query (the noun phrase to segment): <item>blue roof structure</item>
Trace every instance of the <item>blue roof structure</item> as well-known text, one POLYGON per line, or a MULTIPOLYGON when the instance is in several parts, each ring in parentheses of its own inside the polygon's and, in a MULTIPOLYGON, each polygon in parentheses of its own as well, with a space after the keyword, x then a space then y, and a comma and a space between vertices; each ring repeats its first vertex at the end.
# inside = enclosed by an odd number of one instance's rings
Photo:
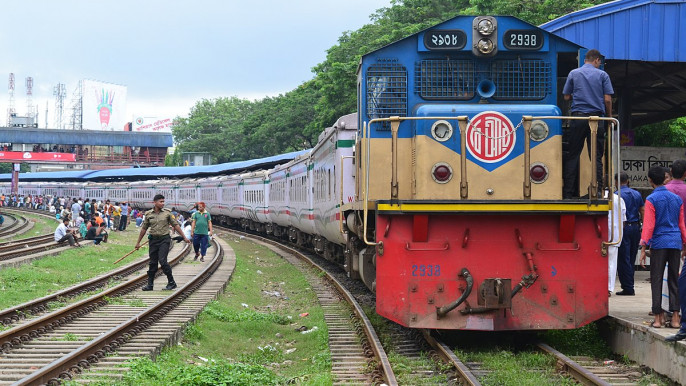
POLYGON ((607 59, 648 61, 653 62, 686 62, 686 35, 683 24, 686 19, 686 2, 682 0, 618 0, 577 11, 541 25, 541 28, 587 48, 597 48, 607 59))
MULTIPOLYGON (((19 178, 22 181, 59 181, 70 182, 82 180, 86 176, 95 172, 94 170, 75 170, 71 171, 47 172, 25 173, 20 173, 19 178)), ((11 181, 11 173, 0 174, 0 181, 11 181)))
POLYGON ((169 167, 114 169, 100 170, 82 177, 84 180, 93 181, 134 180, 140 180, 166 178, 201 177, 212 175, 229 174, 249 170, 253 170, 270 167, 287 162, 302 154, 307 154, 310 150, 303 150, 264 158, 242 161, 238 161, 214 165, 200 166, 191 166, 169 167))
POLYGON ((115 131, 66 130, 29 128, 10 128, 4 127, 0 129, 0 137, 4 143, 23 144, 54 144, 77 145, 116 146, 153 147, 161 148, 173 146, 173 141, 172 134, 166 133, 115 131))
MULTIPOLYGON (((312 149, 307 149, 258 159, 203 166, 162 167, 95 170, 86 170, 59 172, 20 173, 19 181, 73 181, 90 182, 128 180, 148 180, 166 178, 203 177, 236 173, 245 171, 269 168, 279 164, 284 164, 301 155, 309 153, 312 149)), ((0 181, 11 181, 11 173, 0 174, 0 181)))
POLYGON ((544 24, 541 28, 589 49, 598 49, 605 58, 605 70, 610 76, 617 100, 615 112, 619 115, 621 130, 627 130, 640 125, 658 122, 686 115, 686 31, 683 24, 686 19, 686 0, 617 0, 574 12, 544 24))

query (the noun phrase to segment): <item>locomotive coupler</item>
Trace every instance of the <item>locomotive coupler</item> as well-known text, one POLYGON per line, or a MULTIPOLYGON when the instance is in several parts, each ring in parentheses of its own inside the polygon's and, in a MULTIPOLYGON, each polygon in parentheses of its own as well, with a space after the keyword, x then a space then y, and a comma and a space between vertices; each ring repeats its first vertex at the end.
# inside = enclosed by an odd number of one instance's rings
POLYGON ((441 307, 436 307, 437 317, 439 319, 444 316, 449 312, 456 308, 465 301, 470 294, 474 283, 473 278, 470 273, 466 268, 462 268, 460 275, 462 277, 466 280, 467 284, 467 288, 457 300, 445 306, 441 307))

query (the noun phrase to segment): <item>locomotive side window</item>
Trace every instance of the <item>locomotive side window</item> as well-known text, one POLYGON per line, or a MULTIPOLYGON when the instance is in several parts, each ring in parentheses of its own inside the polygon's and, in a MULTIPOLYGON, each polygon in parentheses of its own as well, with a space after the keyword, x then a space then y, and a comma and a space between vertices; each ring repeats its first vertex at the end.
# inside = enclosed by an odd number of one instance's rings
MULTIPOLYGON (((367 70, 367 115, 369 119, 382 118, 387 118, 393 116, 407 116, 407 70, 401 64, 393 63, 394 59, 392 59, 387 62, 370 66, 367 70)), ((383 125, 376 125, 377 129, 382 130, 390 130, 390 124, 383 122, 383 125)))

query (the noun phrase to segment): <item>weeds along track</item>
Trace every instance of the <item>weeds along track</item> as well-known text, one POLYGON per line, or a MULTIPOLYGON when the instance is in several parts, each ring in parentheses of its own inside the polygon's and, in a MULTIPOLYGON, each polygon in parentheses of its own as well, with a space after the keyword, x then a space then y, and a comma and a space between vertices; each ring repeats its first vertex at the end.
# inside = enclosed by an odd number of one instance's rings
POLYGON ((267 238, 231 229, 221 228, 226 232, 238 236, 242 236, 252 241, 265 246, 283 257, 292 264, 304 271, 307 266, 313 267, 324 275, 320 276, 305 274, 324 311, 324 317, 329 330, 329 345, 332 361, 332 376, 335 384, 381 384, 394 385, 398 384, 387 356, 374 328, 360 305, 349 291, 332 275, 302 252, 289 246, 267 238))
POLYGON ((221 240, 214 240, 208 252, 213 258, 204 263, 182 261, 191 248, 187 245, 180 251, 177 245, 172 249, 175 280, 180 287, 173 291, 161 291, 167 278, 163 276, 155 282, 156 290, 147 292, 135 291, 147 283, 147 275, 144 271, 137 275, 125 276, 145 267, 147 261, 131 264, 111 273, 105 277, 94 279, 56 295, 55 299, 101 287, 116 277, 123 282, 88 298, 51 312, 45 312, 50 302, 47 297, 2 312, 13 321, 12 327, 0 333, 0 384, 41 384, 73 379, 84 383, 121 378, 127 369, 125 363, 132 358, 157 354, 163 345, 175 343, 179 339, 185 326, 196 318, 204 306, 222 292, 235 267, 235 260, 232 250, 221 240), (35 312, 45 314, 35 317, 21 318, 35 312))
POLYGON ((632 385, 639 385, 640 372, 634 373, 625 371, 624 367, 616 366, 608 366, 601 362, 587 357, 578 357, 570 358, 544 343, 538 343, 537 348, 542 351, 554 356, 556 360, 556 365, 557 371, 566 373, 580 383, 586 385, 602 385, 606 386, 613 385, 621 385, 625 386, 632 385))

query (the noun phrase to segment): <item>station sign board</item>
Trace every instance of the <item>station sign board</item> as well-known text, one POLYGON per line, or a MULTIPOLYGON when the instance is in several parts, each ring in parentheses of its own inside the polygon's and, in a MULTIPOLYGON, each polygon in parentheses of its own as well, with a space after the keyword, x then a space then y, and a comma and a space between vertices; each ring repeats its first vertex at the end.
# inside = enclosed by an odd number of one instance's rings
POLYGON ((172 132, 173 118, 142 117, 137 117, 132 124, 132 132, 151 132, 170 133, 172 132))

